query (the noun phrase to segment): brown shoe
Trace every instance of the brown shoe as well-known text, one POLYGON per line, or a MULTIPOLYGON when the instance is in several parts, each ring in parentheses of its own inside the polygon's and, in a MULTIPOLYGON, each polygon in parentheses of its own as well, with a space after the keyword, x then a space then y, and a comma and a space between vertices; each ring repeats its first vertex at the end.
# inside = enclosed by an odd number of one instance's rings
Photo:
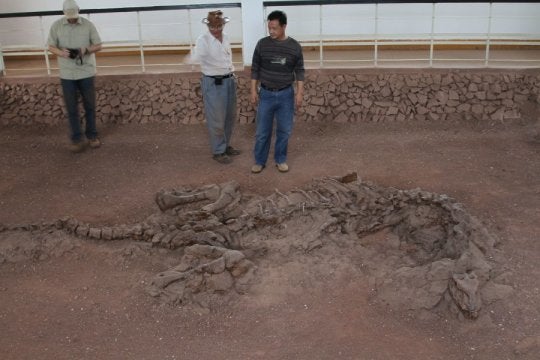
POLYGON ((86 147, 86 142, 82 141, 78 141, 80 142, 75 142, 70 144, 70 151, 74 153, 79 153, 84 151, 86 147))
POLYGON ((222 164, 229 164, 233 161, 232 160, 226 153, 222 153, 220 154, 215 154, 213 155, 213 159, 222 164))
POLYGON ((94 149, 97 148, 99 148, 101 146, 101 142, 99 138, 89 139, 89 146, 94 149))
POLYGON ((227 146, 225 153, 226 154, 229 156, 236 156, 241 154, 241 151, 232 147, 233 146, 227 146))

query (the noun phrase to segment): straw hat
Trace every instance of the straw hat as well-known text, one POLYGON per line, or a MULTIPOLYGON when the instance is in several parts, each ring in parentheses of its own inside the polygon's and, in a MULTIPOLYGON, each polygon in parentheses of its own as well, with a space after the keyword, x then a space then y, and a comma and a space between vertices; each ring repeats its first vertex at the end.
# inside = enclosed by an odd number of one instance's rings
POLYGON ((220 9, 216 11, 210 11, 207 16, 207 17, 202 19, 202 22, 210 26, 218 26, 223 25, 230 21, 231 20, 227 17, 223 17, 223 13, 220 9))

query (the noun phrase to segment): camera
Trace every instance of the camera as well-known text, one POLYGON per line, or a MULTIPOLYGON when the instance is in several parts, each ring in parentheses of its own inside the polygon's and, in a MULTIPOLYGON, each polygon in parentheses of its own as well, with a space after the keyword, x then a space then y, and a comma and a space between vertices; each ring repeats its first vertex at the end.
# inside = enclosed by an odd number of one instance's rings
POLYGON ((67 49, 69 52, 69 56, 71 59, 75 59, 79 57, 80 57, 80 49, 67 49))
POLYGON ((83 65, 83 55, 80 50, 81 49, 73 49, 69 48, 67 49, 69 52, 69 58, 74 59, 77 65, 83 65))

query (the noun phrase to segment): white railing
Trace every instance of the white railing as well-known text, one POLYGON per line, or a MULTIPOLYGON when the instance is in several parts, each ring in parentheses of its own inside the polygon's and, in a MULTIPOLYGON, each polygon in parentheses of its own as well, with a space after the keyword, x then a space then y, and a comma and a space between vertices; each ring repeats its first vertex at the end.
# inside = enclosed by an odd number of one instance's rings
MULTIPOLYGON (((96 60, 98 69, 125 68, 133 72, 147 72, 150 67, 177 67, 192 71, 196 69, 196 65, 184 64, 182 56, 177 56, 173 62, 147 62, 148 57, 156 53, 187 53, 191 51, 198 35, 206 28, 201 21, 206 15, 209 8, 215 8, 214 4, 177 7, 181 9, 115 12, 113 15, 103 12, 95 14, 80 14, 95 23, 103 42, 103 49, 96 60), (129 56, 129 61, 115 62, 111 54, 129 56), (134 52, 138 53, 136 57, 132 56, 134 52)), ((61 15, 40 15, 24 18, 31 26, 14 25, 0 27, 0 70, 5 75, 43 71, 49 75, 58 69, 52 61, 52 57, 47 48, 48 29, 53 22, 61 17, 61 15), (6 69, 5 62, 11 59, 22 59, 26 58, 33 61, 8 61, 13 65, 6 69)), ((236 19, 233 25, 227 28, 233 30, 232 43, 234 49, 241 48, 241 13, 239 5, 230 2, 227 12, 236 19)), ((0 22, 21 18, 10 18, 4 19, 0 18, 0 22)), ((242 65, 239 61, 235 65, 242 65)))
MULTIPOLYGON (((407 8, 405 4, 382 4, 376 3, 339 5, 341 4, 302 5, 297 1, 286 9, 289 16, 288 30, 304 47, 318 47, 318 58, 304 59, 307 64, 329 68, 343 64, 354 66, 375 67, 391 65, 436 67, 442 65, 447 67, 449 62, 458 67, 485 67, 509 66, 516 67, 540 67, 540 4, 492 3, 461 4, 435 3, 412 4, 407 8), (521 50, 536 49, 533 54, 527 51, 517 51, 518 56, 510 57, 492 57, 493 48, 517 49, 521 50), (534 11, 517 14, 507 14, 503 11, 510 5, 516 8, 520 5, 531 7, 534 11), (454 32, 442 31, 445 27, 452 29, 455 24, 466 24, 463 28, 477 31, 458 31, 454 32), (334 49, 349 49, 346 53, 346 57, 336 59, 331 56, 334 49), (356 32, 352 31, 334 33, 333 28, 344 29, 344 24, 353 30, 355 25, 360 29, 356 32), (381 56, 388 48, 404 50, 392 53, 392 58, 385 58, 381 56), (449 52, 444 49, 453 48, 469 49, 473 46, 479 47, 483 50, 457 51, 449 52), (512 22, 512 31, 505 32, 496 31, 506 27, 508 22, 512 22), (455 12, 462 14, 443 14, 452 5, 456 6, 450 13, 455 12), (307 27, 316 30, 309 34, 303 32, 307 27), (423 51, 407 51, 407 49, 422 47, 423 51), (466 14, 467 9, 473 9, 477 14, 466 14), (406 13, 402 13, 397 9, 413 9, 406 13), (337 15, 336 8, 341 8, 341 13, 337 15), (531 32, 521 32, 528 28, 531 32)), ((266 6, 265 15, 276 9, 283 10, 283 4, 278 5, 273 2, 272 6, 266 6)))
MULTIPOLYGON (((449 3, 415 3, 385 4, 361 2, 344 6, 337 4, 311 5, 298 2, 288 7, 285 2, 265 7, 263 22, 270 11, 285 8, 289 16, 287 33, 299 40, 306 50, 316 49, 305 56, 306 65, 318 68, 346 67, 442 67, 540 67, 540 2, 529 6, 533 11, 505 11, 507 4, 495 3, 456 4, 451 8, 449 3), (498 51, 502 49, 518 49, 518 51, 498 51)), ((97 61, 98 69, 124 68, 132 72, 148 72, 150 68, 173 68, 177 71, 195 71, 196 67, 183 63, 180 56, 172 62, 170 57, 153 58, 149 61, 151 55, 160 52, 175 54, 189 52, 203 27, 200 21, 206 14, 208 8, 199 7, 157 11, 151 12, 127 10, 125 12, 86 14, 97 26, 105 46, 97 61), (112 61, 112 53, 131 55, 124 61, 112 61)), ((0 68, 5 75, 41 70, 49 74, 57 70, 45 46, 49 27, 60 15, 41 16, 23 18, 32 25, 19 21, 7 24, 1 22, 12 20, 0 18, 0 58, 0 68), (5 63, 14 57, 43 60, 20 63, 9 61, 9 70, 5 63)), ((243 50, 241 9, 238 5, 226 10, 235 20, 226 26, 236 49, 243 50)), ((240 60, 234 63, 240 68, 245 64, 240 60)), ((521 4, 510 4, 514 10, 521 4)))

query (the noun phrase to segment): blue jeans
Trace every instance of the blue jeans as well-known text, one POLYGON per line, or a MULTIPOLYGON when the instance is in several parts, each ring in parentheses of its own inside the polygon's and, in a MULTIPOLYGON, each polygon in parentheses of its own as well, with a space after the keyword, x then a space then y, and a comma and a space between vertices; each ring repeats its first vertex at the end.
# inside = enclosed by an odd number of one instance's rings
POLYGON ((215 85, 215 79, 208 76, 202 76, 201 85, 206 122, 209 133, 211 149, 213 154, 220 154, 225 153, 226 149, 230 144, 232 133, 236 119, 236 80, 234 76, 228 78, 222 79, 222 85, 215 85))
POLYGON ((71 142, 76 143, 82 141, 82 136, 80 120, 78 108, 78 95, 81 95, 85 112, 86 127, 85 132, 86 138, 91 139, 97 138, 97 133, 95 115, 96 101, 94 81, 94 77, 84 78, 86 79, 73 80, 61 79, 61 83, 63 92, 64 100, 68 114, 71 133, 71 142))
POLYGON ((270 148, 273 129, 273 120, 276 119, 276 138, 274 152, 274 159, 277 164, 285 163, 287 159, 287 153, 288 141, 292 131, 294 115, 294 91, 292 86, 280 91, 269 91, 262 88, 260 90, 256 121, 256 138, 254 150, 255 163, 259 165, 265 166, 268 158, 270 148))

